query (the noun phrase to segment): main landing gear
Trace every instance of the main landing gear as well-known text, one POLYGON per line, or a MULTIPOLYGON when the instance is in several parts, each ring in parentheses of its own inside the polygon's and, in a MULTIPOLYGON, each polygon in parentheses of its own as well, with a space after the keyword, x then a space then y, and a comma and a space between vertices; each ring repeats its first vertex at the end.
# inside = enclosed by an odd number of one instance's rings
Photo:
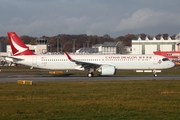
POLYGON ((91 73, 88 73, 88 76, 89 78, 94 76, 93 72, 89 72, 91 73))
POLYGON ((89 68, 88 70, 88 74, 87 75, 89 78, 94 76, 93 72, 96 71, 92 68, 89 68))

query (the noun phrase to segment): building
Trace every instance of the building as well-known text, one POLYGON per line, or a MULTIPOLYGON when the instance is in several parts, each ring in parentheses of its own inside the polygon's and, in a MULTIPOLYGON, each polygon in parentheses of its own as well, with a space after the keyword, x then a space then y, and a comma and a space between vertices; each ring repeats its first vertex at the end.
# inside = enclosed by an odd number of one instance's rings
POLYGON ((178 49, 178 43, 180 43, 180 33, 177 35, 176 35, 175 39, 172 39, 169 35, 167 39, 164 39, 162 35, 160 38, 161 39, 156 39, 158 38, 154 37, 151 39, 149 39, 146 35, 146 38, 145 39, 141 39, 140 35, 137 40, 132 40, 132 54, 153 54, 154 51, 177 51, 178 49))
POLYGON ((98 53, 98 48, 81 48, 77 50, 76 49, 76 54, 80 53, 83 54, 87 54, 98 53))
POLYGON ((0 52, 6 52, 6 45, 8 44, 2 43, 0 43, 0 52))
POLYGON ((85 54, 83 53, 90 54, 119 54, 120 52, 120 43, 118 42, 105 42, 102 44, 97 44, 92 46, 92 48, 81 48, 78 50, 76 50, 76 54, 85 54))
POLYGON ((119 51, 120 47, 119 44, 120 46, 119 42, 104 42, 102 45, 102 49, 101 53, 104 54, 117 54, 121 51, 119 51))

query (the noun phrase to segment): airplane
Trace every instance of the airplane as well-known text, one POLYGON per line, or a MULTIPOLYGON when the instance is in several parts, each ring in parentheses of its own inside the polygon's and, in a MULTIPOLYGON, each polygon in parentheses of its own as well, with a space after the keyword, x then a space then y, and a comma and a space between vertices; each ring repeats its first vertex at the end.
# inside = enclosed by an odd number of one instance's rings
POLYGON ((155 77, 158 75, 156 73, 158 70, 172 68, 175 64, 167 58, 163 56, 157 55, 124 55, 120 54, 106 55, 72 55, 67 52, 64 53, 66 54, 58 55, 37 55, 32 52, 23 42, 18 36, 15 32, 7 32, 8 36, 13 55, 9 58, 13 58, 14 63, 21 64, 28 66, 44 69, 55 70, 84 70, 88 71, 87 77, 92 77, 94 76, 93 72, 98 71, 102 75, 114 75, 116 72, 116 70, 132 70, 147 71, 151 71, 153 72, 155 77))
POLYGON ((4 66, 5 65, 12 66, 13 64, 13 59, 8 57, 9 56, 0 56, 2 57, 1 61, 1 65, 4 66))
POLYGON ((156 55, 161 55, 171 60, 176 60, 176 61, 180 59, 180 51, 154 51, 153 53, 156 55))

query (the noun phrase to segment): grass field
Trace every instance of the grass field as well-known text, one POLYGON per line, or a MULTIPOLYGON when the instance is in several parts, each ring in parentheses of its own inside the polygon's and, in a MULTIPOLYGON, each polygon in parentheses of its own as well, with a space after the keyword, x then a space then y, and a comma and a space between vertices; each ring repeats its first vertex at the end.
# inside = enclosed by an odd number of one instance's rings
POLYGON ((59 82, 37 82, 32 85, 19 85, 16 83, 0 83, 0 120, 10 120, 14 119, 18 120, 31 119, 56 120, 54 119, 63 120, 176 120, 180 119, 180 80, 172 81, 168 80, 164 81, 149 80, 139 81, 110 81, 93 81, 59 82))

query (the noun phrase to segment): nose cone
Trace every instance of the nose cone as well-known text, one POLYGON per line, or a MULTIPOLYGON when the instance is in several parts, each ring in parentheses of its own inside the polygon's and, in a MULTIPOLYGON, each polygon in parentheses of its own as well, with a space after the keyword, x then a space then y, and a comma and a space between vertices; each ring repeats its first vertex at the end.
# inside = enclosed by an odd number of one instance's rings
POLYGON ((169 63, 169 68, 171 68, 175 66, 175 63, 171 61, 169 63))

